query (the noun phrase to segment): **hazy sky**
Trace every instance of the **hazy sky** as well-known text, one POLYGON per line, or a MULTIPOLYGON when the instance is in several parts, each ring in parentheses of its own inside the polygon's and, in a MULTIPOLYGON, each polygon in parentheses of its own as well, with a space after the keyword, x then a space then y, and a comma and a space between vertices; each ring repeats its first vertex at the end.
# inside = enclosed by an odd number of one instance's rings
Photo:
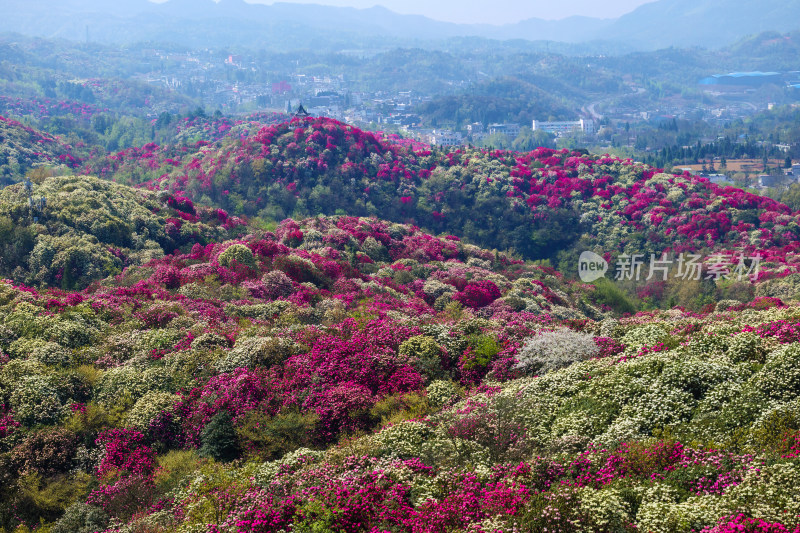
MULTIPOLYGON (((574 15, 582 15, 603 18, 616 18, 651 0, 423 0, 279 0, 284 2, 301 3, 312 3, 363 8, 371 7, 378 4, 399 13, 412 14, 420 14, 439 20, 463 23, 481 23, 500 24, 514 22, 530 18, 559 19, 574 15)), ((273 0, 247 0, 245 1, 272 4, 273 0)))

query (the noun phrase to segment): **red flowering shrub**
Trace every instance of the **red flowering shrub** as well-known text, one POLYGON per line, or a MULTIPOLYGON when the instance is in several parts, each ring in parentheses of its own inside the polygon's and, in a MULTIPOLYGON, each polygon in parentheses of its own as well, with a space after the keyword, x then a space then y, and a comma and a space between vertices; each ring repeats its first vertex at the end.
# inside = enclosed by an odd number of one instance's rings
POLYGON ((124 476, 135 475, 146 476, 152 473, 155 466, 155 452, 149 447, 145 445, 145 437, 141 432, 131 429, 113 429, 102 432, 95 442, 103 448, 103 457, 97 469, 97 475, 101 477, 109 475, 119 475, 124 476))
POLYGON ((463 289, 451 297, 465 306, 477 309, 488 305, 501 296, 499 288, 492 282, 488 280, 482 280, 480 281, 467 283, 463 289))

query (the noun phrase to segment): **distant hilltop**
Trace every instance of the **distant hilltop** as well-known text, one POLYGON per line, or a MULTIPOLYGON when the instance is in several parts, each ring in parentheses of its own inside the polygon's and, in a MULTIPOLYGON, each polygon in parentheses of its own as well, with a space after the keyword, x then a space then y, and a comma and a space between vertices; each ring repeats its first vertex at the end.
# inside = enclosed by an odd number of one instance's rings
POLYGON ((648 50, 672 47, 722 48, 749 36, 767 31, 788 32, 800 29, 800 0, 764 0, 757 2, 742 0, 659 0, 646 4, 616 19, 573 17, 553 21, 534 18, 500 26, 485 24, 458 24, 438 21, 418 15, 402 15, 378 6, 362 9, 304 4, 277 3, 269 5, 247 3, 242 0, 171 0, 158 4, 145 0, 122 0, 116 3, 97 0, 67 0, 56 3, 46 0, 6 0, 0 31, 17 32, 28 35, 114 43, 168 40, 184 46, 302 47, 308 44, 307 37, 312 33, 318 41, 340 50, 343 42, 382 46, 415 45, 459 37, 471 37, 502 40, 551 41, 592 44, 593 48, 610 42, 625 49, 648 50))

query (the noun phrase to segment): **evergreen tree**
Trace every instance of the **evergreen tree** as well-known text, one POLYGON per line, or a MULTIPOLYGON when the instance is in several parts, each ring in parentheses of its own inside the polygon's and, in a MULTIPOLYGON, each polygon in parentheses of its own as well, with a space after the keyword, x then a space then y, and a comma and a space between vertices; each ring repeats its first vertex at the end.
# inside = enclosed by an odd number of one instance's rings
POLYGON ((212 458, 219 461, 232 461, 238 457, 240 451, 236 434, 230 413, 224 409, 215 414, 201 432, 201 446, 199 450, 200 455, 212 458))

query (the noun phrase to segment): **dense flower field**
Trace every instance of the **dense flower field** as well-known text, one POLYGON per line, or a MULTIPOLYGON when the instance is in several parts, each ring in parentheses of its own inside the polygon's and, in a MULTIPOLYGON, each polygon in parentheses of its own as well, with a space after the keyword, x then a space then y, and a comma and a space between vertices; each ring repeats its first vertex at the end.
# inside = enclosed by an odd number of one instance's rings
POLYGON ((5 96, 0 96, 0 113, 7 116, 28 117, 38 120, 45 120, 55 117, 69 117, 83 123, 89 123, 94 116, 101 113, 109 111, 87 103, 66 100, 27 98, 16 98, 5 96))
POLYGON ((780 203, 686 175, 675 176, 627 161, 540 149, 528 154, 466 150, 439 152, 389 136, 370 134, 329 120, 305 119, 262 127, 268 116, 236 124, 219 118, 183 121, 188 136, 209 135, 209 140, 132 148, 84 163, 105 177, 149 186, 138 188, 86 176, 36 178, 31 195, 48 201, 33 210, 21 183, 0 192, 0 347, 0 527, 7 531, 94 532, 510 532, 519 531, 800 532, 800 306, 800 274, 793 274, 797 215, 780 203), (728 251, 764 255, 766 275, 696 313, 683 308, 619 315, 627 302, 611 283, 583 284, 518 256, 480 248, 448 232, 534 256, 554 246, 579 246, 607 254, 728 251), (268 223, 282 213, 324 213, 334 208, 392 219, 328 214, 268 223), (446 232, 433 236, 407 220, 446 232), (267 216, 252 221, 229 213, 267 216))
MULTIPOLYGON (((721 303, 715 312, 699 315, 677 309, 617 319, 593 303, 595 287, 566 281, 558 273, 464 244, 454 237, 431 237, 410 226, 349 216, 283 222, 273 232, 253 231, 239 239, 193 246, 188 252, 162 256, 83 291, 38 290, 0 283, 0 458, 2 527, 43 524, 51 531, 515 531, 795 531, 800 521, 800 505, 795 488, 800 482, 800 308, 764 296, 746 304, 721 303)), ((188 212, 193 208, 187 200, 172 199, 173 207, 188 212)))

